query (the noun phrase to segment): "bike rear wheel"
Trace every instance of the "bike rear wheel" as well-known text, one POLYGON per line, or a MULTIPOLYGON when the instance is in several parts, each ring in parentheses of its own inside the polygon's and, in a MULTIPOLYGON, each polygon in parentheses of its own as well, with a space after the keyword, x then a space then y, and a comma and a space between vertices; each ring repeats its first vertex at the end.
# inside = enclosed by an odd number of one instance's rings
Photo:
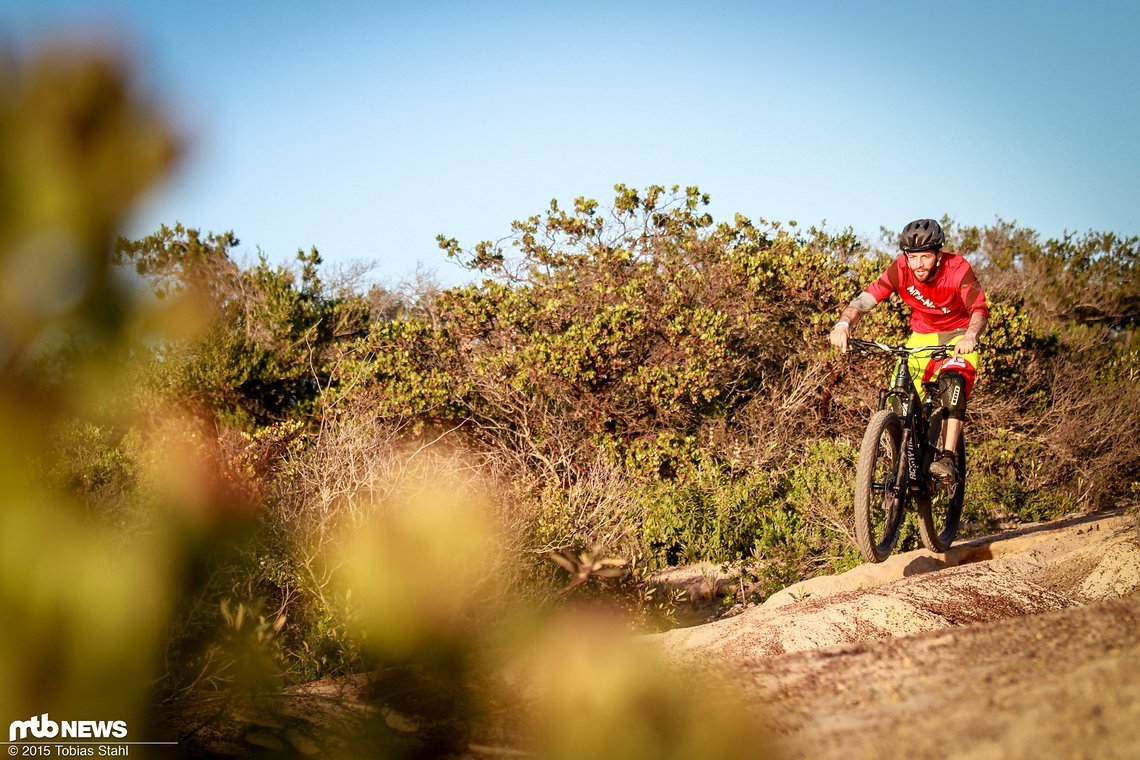
POLYGON ((890 555, 896 542, 906 499, 906 484, 897 482, 901 455, 902 423, 898 416, 890 410, 880 410, 873 415, 864 434, 858 458, 854 502, 856 538, 860 552, 866 562, 881 562, 890 555))
MULTIPOLYGON (((916 505, 919 516, 918 524, 920 537, 924 546, 932 552, 943 553, 949 549, 958 532, 964 499, 967 461, 965 435, 959 437, 957 449, 958 481, 952 497, 944 486, 930 479, 927 493, 916 500, 916 505)), ((934 453, 942 450, 942 410, 930 416, 929 439, 934 453)))

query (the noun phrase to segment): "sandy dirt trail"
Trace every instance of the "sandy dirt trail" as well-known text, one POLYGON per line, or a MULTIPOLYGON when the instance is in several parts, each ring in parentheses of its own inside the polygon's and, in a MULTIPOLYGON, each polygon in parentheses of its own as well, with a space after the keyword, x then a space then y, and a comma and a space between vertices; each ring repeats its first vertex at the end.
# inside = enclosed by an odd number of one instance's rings
POLYGON ((788 757, 964 757, 997 758, 1042 757, 1140 758, 1140 536, 1135 515, 1117 514, 1076 519, 961 544, 945 556, 916 552, 896 556, 881 565, 866 565, 839 576, 813 579, 782 591, 760 606, 732 618, 651 638, 677 660, 730 662, 733 675, 762 706, 788 757))

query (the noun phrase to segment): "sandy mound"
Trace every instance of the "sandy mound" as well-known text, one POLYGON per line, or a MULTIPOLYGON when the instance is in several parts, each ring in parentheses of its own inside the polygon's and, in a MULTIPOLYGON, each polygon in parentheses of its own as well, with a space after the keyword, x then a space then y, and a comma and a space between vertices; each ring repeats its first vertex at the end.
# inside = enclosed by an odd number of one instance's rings
POLYGON ((990 621, 1059 609, 1072 604, 1072 600, 1033 583, 1015 577, 1001 576, 987 566, 967 566, 936 574, 878 585, 871 590, 842 591, 779 606, 762 606, 728 619, 701 626, 672 631, 652 637, 677 654, 737 659, 770 656, 826 646, 884 639, 957 625, 990 621))
POLYGON ((1027 528, 1016 534, 966 543, 941 556, 922 551, 897 555, 878 565, 865 565, 837 576, 815 578, 790 587, 772 596, 766 603, 734 617, 691 628, 675 630, 652 637, 674 655, 688 659, 710 655, 740 659, 764 657, 826 646, 878 640, 943 628, 1031 615, 1131 593, 1140 587, 1140 547, 1137 543, 1134 518, 1116 514, 1091 521, 1077 520, 1051 529, 1027 528))
POLYGON ((1136 516, 1116 513, 1036 527, 959 545, 943 556, 916 551, 837 576, 808 580, 773 596, 765 605, 716 623, 656 635, 649 639, 675 659, 722 664, 750 691, 789 757, 1140 757, 1140 536, 1136 516))
POLYGON ((1140 597, 1132 597, 987 624, 948 629, 864 645, 835 647, 752 661, 736 672, 780 740, 783 758, 1037 758, 1140 758, 1140 597))

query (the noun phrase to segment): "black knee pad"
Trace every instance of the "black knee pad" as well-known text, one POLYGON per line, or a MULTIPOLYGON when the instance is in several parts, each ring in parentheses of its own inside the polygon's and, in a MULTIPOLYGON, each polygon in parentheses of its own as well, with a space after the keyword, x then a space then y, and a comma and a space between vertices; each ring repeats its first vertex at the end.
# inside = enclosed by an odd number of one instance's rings
POLYGON ((938 382, 941 394, 942 407, 945 411, 947 418, 963 420, 965 419, 967 401, 966 396, 966 380, 959 372, 950 371, 940 374, 938 382))

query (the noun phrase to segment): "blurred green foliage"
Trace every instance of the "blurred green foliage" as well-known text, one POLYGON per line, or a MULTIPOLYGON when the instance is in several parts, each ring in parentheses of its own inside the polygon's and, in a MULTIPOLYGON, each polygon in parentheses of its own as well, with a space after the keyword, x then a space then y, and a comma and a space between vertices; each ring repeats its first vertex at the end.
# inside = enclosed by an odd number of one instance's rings
POLYGON ((166 617, 178 598, 178 565, 164 536, 124 533, 124 503, 139 475, 133 450, 141 442, 127 434, 120 392, 130 376, 124 362, 126 345, 157 315, 142 305, 113 267, 110 249, 130 207, 167 171, 178 149, 157 109, 133 91, 125 72, 112 59, 55 51, 24 62, 0 55, 0 494, 0 618, 0 716, 17 721, 49 710, 61 719, 119 719, 141 727, 154 666, 164 642, 166 617))

